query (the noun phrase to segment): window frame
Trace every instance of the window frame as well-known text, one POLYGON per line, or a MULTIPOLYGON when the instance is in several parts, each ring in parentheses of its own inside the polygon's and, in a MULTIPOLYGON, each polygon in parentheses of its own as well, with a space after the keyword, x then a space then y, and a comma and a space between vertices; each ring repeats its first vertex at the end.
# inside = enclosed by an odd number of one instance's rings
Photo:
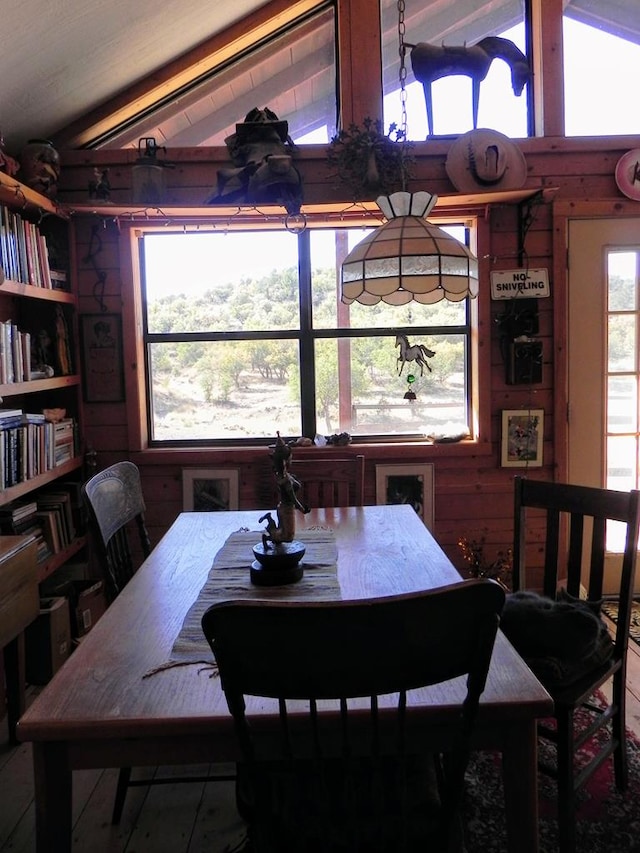
MULTIPOLYGON (((140 238, 147 232, 166 232, 167 228, 178 231, 207 225, 200 215, 197 226, 188 218, 168 222, 123 223, 120 237, 122 257, 127 260, 123 268, 124 330, 126 347, 131 349, 130 361, 135 370, 127 372, 127 386, 129 445, 132 451, 176 451, 194 449, 218 449, 260 446, 268 443, 267 439, 209 439, 170 441, 151 439, 151 406, 146 353, 144 292, 141 271, 141 251, 140 238)), ((480 296, 470 301, 467 316, 467 357, 470 361, 467 391, 470 437, 464 444, 480 445, 489 441, 490 415, 487 408, 490 390, 490 359, 488 346, 480 346, 480 326, 489 329, 489 298, 482 295, 482 286, 480 296), (481 375, 487 381, 480 382, 481 375)), ((481 230, 488 239, 488 229, 485 218, 462 213, 429 218, 440 225, 464 225, 470 234, 472 251, 481 258, 478 248, 481 230)), ((296 331, 267 333, 272 340, 280 338, 308 340, 307 346, 313 347, 314 340, 352 337, 355 330, 360 334, 369 330, 357 327, 353 329, 314 329, 312 337, 296 331)), ((354 443, 372 445, 386 443, 413 445, 428 442, 424 436, 409 436, 377 435, 354 438, 354 443)), ((237 226, 243 230, 249 225, 259 229, 265 225, 264 215, 242 220, 237 226)), ((431 327, 430 332, 441 330, 451 334, 460 334, 460 326, 452 327, 431 327)), ((243 333, 223 333, 226 340, 248 337, 243 333)), ((389 335, 388 329, 371 328, 372 336, 389 335)), ((374 226, 380 223, 379 214, 369 214, 371 221, 364 224, 374 226)), ((345 227, 345 223, 331 222, 329 216, 323 227, 345 227)), ((206 333, 195 333, 192 339, 211 339, 206 333)), ((216 215, 206 218, 209 224, 216 223, 216 215)), ((303 427, 310 416, 303 411, 303 427)), ((315 419, 315 393, 311 413, 315 419)), ((423 327, 413 327, 409 331, 413 334, 423 327)), ((362 228, 363 222, 350 224, 354 227, 362 228)), ((258 339, 266 335, 261 333, 254 336, 258 339)), ((275 227, 272 220, 266 227, 275 227)), ((309 311, 311 306, 305 306, 303 310, 309 311)), ((482 279, 483 260, 480 267, 482 279)))

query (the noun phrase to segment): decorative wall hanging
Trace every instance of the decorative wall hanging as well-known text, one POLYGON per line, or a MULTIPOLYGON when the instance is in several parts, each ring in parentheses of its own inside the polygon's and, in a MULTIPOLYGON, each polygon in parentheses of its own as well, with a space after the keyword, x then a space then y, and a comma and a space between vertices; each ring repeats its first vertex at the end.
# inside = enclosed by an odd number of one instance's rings
POLYGON ((182 470, 183 490, 183 511, 214 512, 232 510, 237 510, 239 505, 239 474, 237 469, 226 469, 186 468, 182 470))
POLYGON ((524 409, 520 410, 502 410, 502 430, 501 467, 542 467, 543 461, 544 409, 524 409))
POLYGON ((623 194, 629 198, 636 201, 640 201, 640 149, 633 149, 624 154, 619 160, 616 166, 615 173, 615 179, 618 187, 623 194))
POLYGON ((80 319, 83 374, 83 393, 86 402, 119 402, 125 400, 122 340, 121 315, 103 313, 100 314, 83 315, 80 319))
POLYGON ((458 137, 451 145, 445 164, 446 172, 455 188, 460 192, 495 191, 521 188, 525 183, 527 175, 527 167, 523 153, 513 141, 503 134, 494 130, 482 128, 470 131, 458 137))
POLYGON ((422 42, 415 44, 404 43, 406 47, 411 49, 410 56, 414 76, 423 86, 425 96, 429 136, 433 136, 433 110, 431 84, 440 78, 453 75, 468 75, 472 81, 472 94, 473 128, 477 127, 480 85, 487 75, 492 62, 498 58, 504 60, 511 68, 513 93, 517 96, 521 95, 524 87, 531 77, 531 70, 527 58, 514 43, 504 38, 492 36, 483 39, 473 46, 455 46, 435 45, 422 42))
POLYGON ((402 375, 402 373, 405 363, 415 361, 416 365, 420 367, 421 377, 424 373, 424 367, 431 373, 432 369, 426 359, 435 357, 436 353, 423 344, 419 343, 410 345, 407 336, 398 332, 395 342, 395 346, 400 348, 397 360, 398 368, 398 375, 402 375))
POLYGON ((428 529, 433 530, 434 522, 434 464, 410 464, 390 465, 382 464, 375 466, 376 474, 376 504, 382 505, 411 504, 428 529))

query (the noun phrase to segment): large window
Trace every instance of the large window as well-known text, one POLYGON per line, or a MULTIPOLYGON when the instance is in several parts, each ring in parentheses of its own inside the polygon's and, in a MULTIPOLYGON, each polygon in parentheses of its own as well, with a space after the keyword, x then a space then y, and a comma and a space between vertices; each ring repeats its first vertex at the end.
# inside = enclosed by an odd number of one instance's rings
MULTIPOLYGON (((272 440, 276 430, 286 437, 329 435, 346 432, 365 441, 377 436, 409 440, 427 435, 460 433, 469 423, 471 311, 467 301, 423 306, 413 302, 403 307, 346 305, 339 298, 339 267, 349 248, 365 236, 363 230, 309 229, 298 235, 283 230, 257 231, 200 230, 174 233, 149 229, 140 238, 150 444, 233 443, 272 440), (401 362, 398 334, 434 353, 421 370, 416 361, 401 362), (417 395, 413 403, 404 398, 408 389, 417 395)), ((460 225, 453 232, 460 240, 469 237, 460 225)))
MULTIPOLYGON (((497 36, 511 41, 523 55, 527 55, 524 0, 501 0, 489 4, 482 0, 461 0, 455 3, 443 3, 435 0, 417 3, 406 2, 404 17, 404 42, 409 45, 426 42, 437 48, 462 48, 475 45, 486 37, 497 36)), ((495 61, 491 61, 480 87, 477 126, 491 128, 511 137, 528 137, 530 87, 526 86, 520 95, 514 94, 511 68, 506 60, 497 55, 495 61)), ((471 77, 462 72, 436 79, 430 87, 433 105, 433 136, 459 135, 473 128, 472 91, 471 77)), ((401 102, 399 92, 399 56, 398 13, 396 0, 381 0, 384 110, 385 123, 401 124, 401 102)), ((407 132, 410 139, 417 140, 428 138, 426 99, 422 84, 415 79, 409 50, 406 55, 407 74, 406 83, 407 132)))
POLYGON ((640 5, 632 0, 624 0, 619 4, 591 5, 583 0, 575 0, 567 5, 563 20, 565 116, 565 132, 566 136, 630 134, 640 133, 640 115, 629 92, 629 82, 637 79, 640 72, 640 5))

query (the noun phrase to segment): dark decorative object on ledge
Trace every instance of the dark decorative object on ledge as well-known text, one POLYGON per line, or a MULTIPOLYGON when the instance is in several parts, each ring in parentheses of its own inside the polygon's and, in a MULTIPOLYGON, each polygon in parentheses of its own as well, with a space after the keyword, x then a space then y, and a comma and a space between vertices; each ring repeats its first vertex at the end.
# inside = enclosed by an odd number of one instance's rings
POLYGON ((279 495, 279 502, 277 508, 277 523, 273 518, 272 513, 268 512, 260 517, 259 523, 267 522, 267 526, 262 535, 262 542, 253 546, 253 552, 256 559, 251 568, 250 576, 252 583, 263 586, 282 585, 299 581, 303 574, 303 569, 300 562, 305 552, 305 546, 295 539, 296 522, 295 517, 296 510, 306 514, 310 509, 297 498, 302 485, 289 471, 292 454, 291 447, 283 440, 278 431, 276 443, 271 457, 279 495))
POLYGON ((110 203, 110 194, 111 190, 109 178, 109 168, 94 167, 94 179, 90 181, 88 186, 90 199, 98 199, 101 203, 110 203))
POLYGON ((354 200, 359 201, 373 198, 380 193, 389 194, 404 187, 407 179, 411 162, 410 144, 406 142, 404 131, 393 122, 390 126, 388 134, 384 134, 382 122, 366 117, 361 127, 353 123, 348 130, 342 130, 332 139, 327 152, 327 158, 330 165, 335 168, 335 175, 341 183, 350 186, 354 200))
POLYGON ((143 137, 138 140, 138 150, 139 156, 132 168, 132 186, 134 203, 140 203, 154 205, 159 205, 166 201, 166 182, 165 177, 166 169, 173 169, 176 165, 158 157, 159 152, 163 151, 163 158, 166 157, 166 147, 158 146, 154 137, 143 137))
POLYGON ((226 138, 225 142, 233 163, 233 168, 219 169, 217 180, 217 192, 206 201, 210 204, 225 203, 278 204, 284 206, 290 216, 299 215, 302 202, 302 178, 293 164, 294 145, 288 133, 288 122, 279 120, 274 112, 266 108, 262 109, 255 108, 246 115, 244 122, 236 124, 236 132, 226 138))
POLYGON ((519 97, 532 75, 528 59, 512 41, 501 37, 489 36, 472 46, 450 46, 429 44, 423 42, 415 44, 404 43, 403 47, 411 49, 410 55, 412 67, 415 77, 423 86, 426 104, 429 137, 433 135, 433 112, 431 86, 433 82, 444 77, 454 75, 465 75, 472 79, 473 119, 473 128, 477 127, 480 85, 487 75, 494 59, 503 59, 511 68, 513 93, 519 97))
POLYGON ((50 141, 42 139, 31 139, 23 148, 20 155, 20 170, 19 177, 21 181, 32 189, 50 198, 54 198, 57 191, 57 184, 60 174, 60 156, 50 141))
POLYGON ((4 138, 0 129, 0 172, 4 172, 10 176, 17 176, 20 166, 17 160, 6 153, 4 149, 4 138))

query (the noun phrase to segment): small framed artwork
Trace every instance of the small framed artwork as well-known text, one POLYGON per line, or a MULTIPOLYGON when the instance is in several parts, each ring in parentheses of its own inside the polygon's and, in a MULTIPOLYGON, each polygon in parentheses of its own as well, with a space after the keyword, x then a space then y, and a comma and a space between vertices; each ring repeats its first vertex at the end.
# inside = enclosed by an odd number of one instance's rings
POLYGON ((524 409, 520 410, 502 410, 502 429, 501 462, 502 467, 542 467, 543 461, 544 409, 524 409))
POLYGON ((238 469, 210 469, 200 468, 196 469, 184 468, 183 473, 183 511, 214 512, 233 510, 237 510, 239 505, 239 480, 238 469))
POLYGON ((412 506, 428 528, 432 531, 434 520, 434 464, 402 464, 400 465, 376 465, 376 500, 379 505, 408 504, 412 506))
POLYGON ((122 402, 125 398, 121 316, 117 314, 92 314, 80 316, 80 323, 83 383, 83 394, 86 402, 122 402))

